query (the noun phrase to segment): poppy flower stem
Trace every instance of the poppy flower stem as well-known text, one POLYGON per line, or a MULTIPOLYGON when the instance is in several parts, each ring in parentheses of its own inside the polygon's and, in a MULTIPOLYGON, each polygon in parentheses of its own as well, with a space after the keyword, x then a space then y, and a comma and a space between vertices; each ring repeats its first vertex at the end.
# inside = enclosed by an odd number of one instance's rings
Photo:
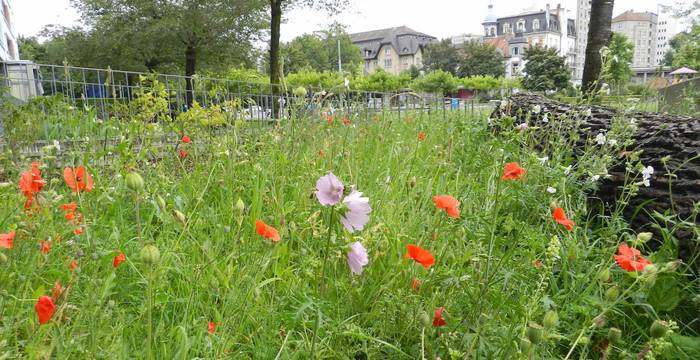
POLYGON ((137 234, 139 241, 139 242, 141 249, 144 245, 144 242, 142 234, 142 228, 140 212, 140 198, 138 193, 134 191, 134 199, 135 213, 137 229, 137 234))
POLYGON ((325 290, 325 282, 322 280, 325 278, 325 274, 330 250, 330 246, 333 232, 334 228, 335 212, 335 207, 331 207, 329 216, 328 225, 328 230, 323 262, 322 270, 318 279, 317 286, 321 295, 325 290))

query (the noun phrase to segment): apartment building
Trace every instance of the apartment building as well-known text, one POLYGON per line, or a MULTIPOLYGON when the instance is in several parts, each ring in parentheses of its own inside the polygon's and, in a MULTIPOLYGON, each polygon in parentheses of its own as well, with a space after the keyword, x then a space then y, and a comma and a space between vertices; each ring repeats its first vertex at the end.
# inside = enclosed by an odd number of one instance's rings
POLYGON ((9 2, 9 0, 0 0, 0 60, 4 61, 19 60, 19 54, 17 37, 12 25, 12 14, 9 2))
POLYGON ((631 67, 633 71, 637 71, 641 69, 651 69, 657 66, 657 38, 658 18, 657 14, 649 12, 636 12, 629 10, 617 16, 612 19, 612 31, 617 33, 624 34, 634 45, 633 61, 631 67))
POLYGON ((575 42, 576 50, 576 55, 573 67, 573 71, 572 82, 575 84, 580 84, 582 80, 585 61, 586 50, 590 19, 591 7, 591 0, 577 0, 576 23, 576 34, 577 34, 575 42))
POLYGON ((436 37, 413 30, 405 26, 397 27, 350 34, 352 41, 360 50, 364 60, 364 73, 368 74, 372 73, 378 69, 382 69, 389 73, 396 75, 415 66, 419 69, 423 67, 423 51, 426 46, 437 41, 436 37))
POLYGON ((660 13, 658 18, 656 38, 656 66, 661 66, 663 65, 666 53, 670 50, 670 40, 678 33, 677 26, 678 19, 673 18, 671 14, 667 11, 660 13))

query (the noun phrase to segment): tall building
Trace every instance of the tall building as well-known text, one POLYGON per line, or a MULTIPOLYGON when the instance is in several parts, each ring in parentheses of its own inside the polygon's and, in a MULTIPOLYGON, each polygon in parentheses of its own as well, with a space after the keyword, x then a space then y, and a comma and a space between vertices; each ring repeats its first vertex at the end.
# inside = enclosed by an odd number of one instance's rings
POLYGON ((349 34, 354 44, 359 47, 364 60, 364 72, 367 74, 372 73, 380 68, 391 74, 398 74, 414 65, 419 69, 423 67, 423 51, 426 46, 431 43, 437 41, 436 37, 415 31, 405 26, 397 27, 364 32, 359 33, 349 34))
POLYGON ((670 40, 678 33, 677 26, 678 19, 673 18, 669 11, 661 11, 658 18, 656 41, 656 66, 661 66, 664 62, 666 53, 670 50, 670 40))
POLYGON ((19 54, 17 37, 12 25, 12 15, 9 0, 0 0, 0 60, 19 60, 19 54))
POLYGON ((582 80, 584 67, 588 33, 589 29, 591 6, 591 0, 577 0, 576 23, 576 55, 572 80, 576 84, 580 84, 582 80))
POLYGON ((526 50, 532 46, 538 45, 556 49, 560 56, 566 57, 567 64, 571 67, 573 76, 577 57, 576 38, 576 23, 574 19, 570 19, 566 16, 567 11, 560 5, 551 9, 548 3, 545 9, 534 10, 529 8, 523 12, 503 17, 496 17, 493 12, 493 5, 489 4, 487 15, 482 23, 484 30, 485 37, 484 41, 494 46, 505 57, 505 71, 506 77, 512 77, 520 75, 525 64, 523 57, 526 50))
POLYGON ((633 71, 638 71, 644 69, 653 69, 657 64, 657 32, 658 18, 657 14, 649 12, 636 12, 629 10, 617 16, 612 19, 612 31, 623 34, 634 44, 634 51, 633 60, 631 67, 633 71))

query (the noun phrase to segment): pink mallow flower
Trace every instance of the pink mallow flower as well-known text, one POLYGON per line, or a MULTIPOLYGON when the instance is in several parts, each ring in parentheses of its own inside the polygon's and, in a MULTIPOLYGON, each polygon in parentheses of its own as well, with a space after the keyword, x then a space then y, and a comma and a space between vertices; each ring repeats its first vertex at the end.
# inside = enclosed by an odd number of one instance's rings
POLYGON ((356 242, 351 245, 351 248, 347 255, 347 261, 351 272, 358 275, 361 275, 364 266, 368 265, 368 256, 367 251, 360 242, 356 242))
POLYGON ((328 175, 320 177, 317 181, 316 186, 317 191, 315 193, 320 204, 326 206, 330 205, 330 207, 339 203, 343 194, 344 186, 342 182, 330 171, 328 175))
POLYGON ((347 207, 347 211, 341 216, 341 221, 348 231, 352 233, 356 230, 362 230, 369 220, 369 216, 368 215, 371 211, 368 197, 362 197, 362 193, 356 190, 353 185, 351 193, 343 199, 343 203, 347 207))

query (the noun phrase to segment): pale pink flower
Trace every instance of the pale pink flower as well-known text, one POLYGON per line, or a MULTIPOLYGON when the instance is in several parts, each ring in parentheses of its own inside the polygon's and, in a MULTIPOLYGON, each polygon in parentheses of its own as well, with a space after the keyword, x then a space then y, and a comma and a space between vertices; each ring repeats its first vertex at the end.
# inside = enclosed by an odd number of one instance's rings
POLYGON ((343 199, 343 203, 346 205, 348 210, 341 216, 341 221, 348 231, 352 233, 356 230, 362 230, 369 220, 369 216, 368 215, 371 211, 368 197, 362 197, 362 193, 358 191, 353 187, 351 193, 343 199))
POLYGON ((360 242, 356 242, 351 245, 351 248, 347 255, 347 261, 349 266, 352 273, 359 275, 361 275, 364 266, 368 265, 368 256, 367 251, 360 242))
POLYGON ((343 194, 344 186, 342 182, 330 171, 328 175, 320 177, 317 181, 316 186, 317 191, 315 193, 320 204, 326 206, 330 205, 330 207, 339 203, 343 194))

